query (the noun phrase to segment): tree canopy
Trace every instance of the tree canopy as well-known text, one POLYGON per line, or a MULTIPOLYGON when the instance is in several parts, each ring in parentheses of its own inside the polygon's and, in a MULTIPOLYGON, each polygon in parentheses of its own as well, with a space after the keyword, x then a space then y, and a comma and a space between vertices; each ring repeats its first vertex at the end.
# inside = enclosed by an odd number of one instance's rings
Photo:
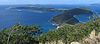
POLYGON ((40 31, 42 30, 39 25, 29 25, 31 26, 25 25, 23 26, 19 24, 16 24, 15 26, 9 29, 6 29, 6 28, 2 30, 1 29, 0 36, 0 44, 35 44, 39 42, 34 39, 36 37, 33 37, 43 32, 40 31))

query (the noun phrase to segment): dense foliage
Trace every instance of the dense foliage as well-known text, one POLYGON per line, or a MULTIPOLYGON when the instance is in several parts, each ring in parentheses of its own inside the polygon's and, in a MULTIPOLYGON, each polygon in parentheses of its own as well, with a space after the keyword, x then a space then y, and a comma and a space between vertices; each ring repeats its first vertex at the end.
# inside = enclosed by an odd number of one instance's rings
MULTIPOLYGON (((83 37, 84 37, 88 36, 91 32, 93 30, 99 31, 100 33, 100 19, 98 19, 98 20, 87 23, 78 25, 69 25, 67 24, 59 28, 54 31, 49 31, 49 32, 45 34, 40 36, 41 37, 38 37, 40 42, 44 42, 43 43, 47 41, 50 41, 48 42, 52 41, 63 40, 63 42, 68 44, 69 43, 73 41, 81 41, 83 37)), ((94 20, 94 19, 93 18, 93 20, 94 20)))
POLYGON ((96 17, 95 19, 95 15, 94 17, 91 21, 90 19, 91 22, 78 25, 70 25, 68 24, 64 25, 57 29, 52 31, 50 31, 47 33, 40 35, 42 36, 34 37, 35 36, 42 33, 41 30, 42 30, 39 25, 29 25, 31 26, 25 25, 23 26, 19 24, 17 24, 13 27, 9 29, 6 29, 6 28, 0 31, 0 44, 38 44, 40 42, 45 43, 43 42, 50 41, 48 42, 52 41, 63 40, 63 42, 67 44, 74 41, 82 41, 82 39, 90 34, 92 30, 97 30, 95 31, 100 32, 100 19, 97 19, 95 22, 96 17))
POLYGON ((9 29, 6 29, 6 28, 2 30, 1 29, 0 36, 0 44, 37 44, 39 42, 33 39, 35 38, 34 36, 35 34, 35 36, 43 32, 39 31, 43 29, 39 28, 41 26, 37 25, 29 25, 31 26, 25 25, 23 26, 19 24, 16 24, 15 26, 9 29))

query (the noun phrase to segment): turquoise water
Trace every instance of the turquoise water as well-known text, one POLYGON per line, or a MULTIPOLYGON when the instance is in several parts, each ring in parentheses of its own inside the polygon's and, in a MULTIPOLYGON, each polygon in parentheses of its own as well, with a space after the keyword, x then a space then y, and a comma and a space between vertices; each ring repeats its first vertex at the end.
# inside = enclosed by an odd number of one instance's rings
MULTIPOLYGON (((24 6, 22 7, 29 6, 33 6, 34 5, 31 5, 0 5, 0 27, 1 29, 5 27, 9 28, 13 26, 14 24, 19 23, 22 25, 32 25, 30 24, 36 25, 40 25, 42 29, 43 28, 45 30, 41 30, 45 33, 46 33, 50 30, 52 30, 58 27, 53 25, 52 24, 54 23, 50 22, 50 19, 52 19, 52 17, 57 15, 58 14, 62 14, 59 12, 54 12, 42 11, 32 10, 22 9, 24 10, 14 9, 9 10, 6 8, 11 7, 20 7, 24 6)), ((34 6, 44 7, 54 7, 60 9, 72 9, 77 7, 82 6, 95 10, 97 12, 99 12, 100 10, 99 11, 100 7, 100 6, 95 6, 81 5, 35 5, 34 6)), ((88 18, 89 16, 93 16, 91 15, 79 15, 74 17, 76 18, 81 22, 88 22, 89 19, 88 18)))

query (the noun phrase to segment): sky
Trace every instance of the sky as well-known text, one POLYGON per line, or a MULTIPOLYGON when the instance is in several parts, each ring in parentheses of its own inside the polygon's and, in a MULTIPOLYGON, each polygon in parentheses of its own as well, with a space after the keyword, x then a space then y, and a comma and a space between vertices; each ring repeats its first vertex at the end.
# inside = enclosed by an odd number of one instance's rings
POLYGON ((99 3, 100 1, 100 0, 0 0, 0 5, 8 5, 21 4, 88 4, 99 3))

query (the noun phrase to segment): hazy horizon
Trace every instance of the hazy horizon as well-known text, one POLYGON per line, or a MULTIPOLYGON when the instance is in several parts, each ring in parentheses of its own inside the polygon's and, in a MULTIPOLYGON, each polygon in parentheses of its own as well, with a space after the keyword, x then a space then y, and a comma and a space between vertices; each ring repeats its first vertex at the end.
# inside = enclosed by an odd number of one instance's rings
POLYGON ((23 1, 17 0, 0 0, 0 5, 14 5, 27 4, 54 4, 52 5, 57 4, 73 4, 71 5, 76 4, 90 4, 99 3, 100 1, 100 0, 95 0, 97 1, 93 0, 21 0, 23 1))

